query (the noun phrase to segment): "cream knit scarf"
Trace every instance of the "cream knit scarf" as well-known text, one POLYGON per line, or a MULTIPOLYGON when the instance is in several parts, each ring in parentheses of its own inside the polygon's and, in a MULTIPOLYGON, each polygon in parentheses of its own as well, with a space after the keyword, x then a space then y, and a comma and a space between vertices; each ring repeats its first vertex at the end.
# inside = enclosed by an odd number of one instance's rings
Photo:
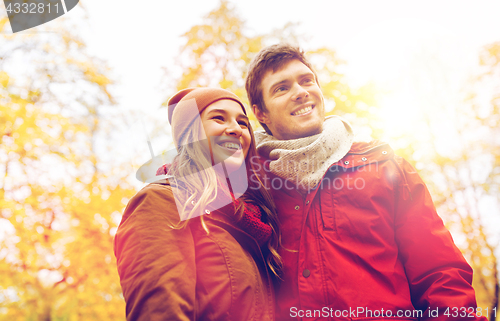
POLYGON ((351 147, 353 140, 353 133, 351 127, 348 122, 337 116, 330 116, 325 119, 322 133, 312 136, 290 140, 278 140, 273 136, 261 131, 255 132, 255 136, 257 143, 257 149, 260 155, 270 160, 270 170, 275 175, 293 182, 301 193, 306 193, 315 188, 321 180, 324 174, 332 164, 338 161, 347 154, 351 147))

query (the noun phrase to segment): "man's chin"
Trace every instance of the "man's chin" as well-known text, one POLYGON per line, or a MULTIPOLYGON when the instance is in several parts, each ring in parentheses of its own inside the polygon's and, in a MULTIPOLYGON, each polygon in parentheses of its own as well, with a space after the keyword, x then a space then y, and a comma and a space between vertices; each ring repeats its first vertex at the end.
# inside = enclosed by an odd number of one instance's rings
POLYGON ((317 127, 317 126, 313 128, 297 128, 289 133, 281 136, 284 137, 279 140, 287 140, 298 139, 313 136, 321 133, 322 131, 322 126, 317 127))

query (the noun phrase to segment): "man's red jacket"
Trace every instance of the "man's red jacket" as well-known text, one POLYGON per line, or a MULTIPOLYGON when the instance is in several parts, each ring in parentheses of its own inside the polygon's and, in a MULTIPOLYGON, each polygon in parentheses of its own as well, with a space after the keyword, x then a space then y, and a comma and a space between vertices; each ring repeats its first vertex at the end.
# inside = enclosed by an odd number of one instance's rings
POLYGON ((387 144, 374 143, 355 143, 344 158, 330 167, 323 177, 322 185, 305 195, 299 193, 293 183, 273 176, 266 182, 272 189, 282 227, 282 248, 280 252, 284 262, 283 281, 278 284, 276 290, 278 320, 298 319, 313 320, 487 320, 476 315, 476 302, 472 282, 472 270, 454 243, 450 234, 437 214, 428 190, 414 168, 402 158, 397 156, 387 144))

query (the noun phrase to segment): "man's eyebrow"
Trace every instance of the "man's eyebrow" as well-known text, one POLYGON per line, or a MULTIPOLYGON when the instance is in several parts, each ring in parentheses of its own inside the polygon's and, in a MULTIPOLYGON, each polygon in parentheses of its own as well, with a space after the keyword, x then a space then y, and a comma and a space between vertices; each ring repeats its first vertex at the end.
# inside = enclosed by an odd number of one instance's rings
MULTIPOLYGON (((274 88, 275 88, 280 85, 284 84, 288 82, 288 79, 284 79, 284 80, 278 82, 274 84, 270 87, 270 92, 272 92, 274 88)), ((302 78, 310 76, 313 76, 314 78, 314 73, 312 71, 308 71, 304 73, 299 75, 298 78, 302 78)))
POLYGON ((309 71, 304 73, 300 75, 299 74, 299 78, 309 76, 314 76, 314 73, 311 71, 309 71))
POLYGON ((276 83, 271 86, 269 91, 272 92, 274 88, 280 85, 287 83, 289 81, 286 79, 281 81, 280 81, 276 83))

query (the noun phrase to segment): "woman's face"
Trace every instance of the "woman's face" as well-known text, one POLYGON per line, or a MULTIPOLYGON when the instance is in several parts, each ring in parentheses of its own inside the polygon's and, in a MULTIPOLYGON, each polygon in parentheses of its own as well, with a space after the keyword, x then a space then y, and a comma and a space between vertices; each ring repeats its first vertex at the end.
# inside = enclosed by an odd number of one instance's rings
POLYGON ((201 121, 203 128, 200 139, 204 139, 208 138, 208 144, 213 163, 216 164, 223 161, 228 172, 232 172, 241 167, 248 153, 251 142, 251 135, 249 127, 249 121, 247 117, 243 112, 242 107, 237 102, 227 99, 223 99, 213 103, 203 110, 201 117, 201 121))

